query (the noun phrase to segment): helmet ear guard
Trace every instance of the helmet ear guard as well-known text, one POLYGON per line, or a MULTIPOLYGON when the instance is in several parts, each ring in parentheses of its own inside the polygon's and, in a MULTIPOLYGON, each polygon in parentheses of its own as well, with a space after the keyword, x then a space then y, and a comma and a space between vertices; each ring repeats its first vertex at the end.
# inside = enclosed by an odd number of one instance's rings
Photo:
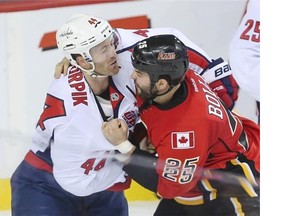
POLYGON ((72 16, 70 20, 60 27, 56 33, 56 39, 58 48, 64 53, 65 57, 69 60, 71 64, 78 67, 93 77, 95 77, 98 75, 94 72, 95 66, 90 53, 90 49, 96 46, 101 43, 112 35, 114 31, 110 25, 106 20, 99 18, 82 14, 77 14, 72 16), (77 63, 75 58, 72 57, 78 54, 81 55, 86 61, 92 65, 92 69, 87 70, 83 68, 77 63))
POLYGON ((137 43, 134 48, 131 56, 133 67, 140 71, 143 71, 149 74, 151 81, 152 85, 156 83, 160 78, 164 78, 168 81, 170 85, 174 86, 180 83, 184 78, 185 73, 188 69, 189 64, 186 46, 176 37, 173 35, 157 35, 143 40, 137 43))

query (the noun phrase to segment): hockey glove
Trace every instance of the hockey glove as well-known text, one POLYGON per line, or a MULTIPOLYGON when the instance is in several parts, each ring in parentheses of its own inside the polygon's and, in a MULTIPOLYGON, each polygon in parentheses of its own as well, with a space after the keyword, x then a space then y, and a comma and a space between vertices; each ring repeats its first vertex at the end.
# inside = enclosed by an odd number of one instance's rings
POLYGON ((236 81, 232 75, 230 75, 215 81, 209 84, 210 87, 221 99, 229 110, 232 110, 235 104, 235 102, 238 98, 238 89, 239 89, 238 85, 236 81))
POLYGON ((143 123, 141 122, 140 122, 136 124, 134 128, 133 132, 130 132, 128 140, 134 145, 138 148, 141 146, 139 146, 141 141, 147 136, 147 130, 143 123))
POLYGON ((238 97, 238 85, 235 79, 233 78, 231 68, 229 64, 221 58, 216 59, 212 61, 209 65, 207 69, 203 71, 200 75, 204 78, 209 85, 212 90, 220 97, 228 109, 232 110, 236 101, 238 97))

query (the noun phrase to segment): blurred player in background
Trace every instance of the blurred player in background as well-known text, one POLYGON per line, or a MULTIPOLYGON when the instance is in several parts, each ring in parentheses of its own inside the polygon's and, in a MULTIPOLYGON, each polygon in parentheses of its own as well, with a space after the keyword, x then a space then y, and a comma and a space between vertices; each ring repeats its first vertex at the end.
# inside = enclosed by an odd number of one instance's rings
POLYGON ((39 216, 43 215, 68 216, 128 216, 128 205, 123 190, 129 188, 131 181, 122 169, 123 164, 115 159, 116 150, 104 137, 101 130, 102 122, 115 118, 123 118, 132 132, 138 117, 138 113, 134 91, 134 84, 132 80, 128 79, 126 73, 132 70, 132 65, 126 61, 126 57, 117 56, 115 49, 113 36, 114 32, 109 23, 105 20, 85 15, 78 15, 71 19, 58 30, 56 35, 58 48, 67 56, 73 66, 68 68, 68 75, 52 81, 46 97, 45 106, 37 124, 30 150, 11 178, 12 196, 12 216, 39 216))
POLYGON ((241 89, 247 93, 256 100, 258 112, 258 122, 260 125, 260 0, 248 0, 246 10, 241 22, 233 38, 230 43, 229 52, 229 62, 233 71, 234 76, 241 89))
POLYGON ((143 40, 137 43, 132 54, 132 62, 135 69, 131 76, 135 83, 138 97, 137 101, 141 119, 147 127, 148 138, 155 147, 158 157, 150 154, 137 148, 127 140, 127 125, 122 119, 114 119, 109 122, 104 122, 102 128, 105 136, 123 155, 127 156, 126 164, 123 169, 136 181, 146 188, 159 194, 162 198, 153 216, 196 216, 203 215, 207 216, 240 215, 260 215, 260 192, 259 188, 260 168, 260 151, 259 147, 260 141, 260 129, 257 124, 228 110, 222 102, 201 77, 189 69, 189 51, 183 43, 173 35, 158 35, 143 40))

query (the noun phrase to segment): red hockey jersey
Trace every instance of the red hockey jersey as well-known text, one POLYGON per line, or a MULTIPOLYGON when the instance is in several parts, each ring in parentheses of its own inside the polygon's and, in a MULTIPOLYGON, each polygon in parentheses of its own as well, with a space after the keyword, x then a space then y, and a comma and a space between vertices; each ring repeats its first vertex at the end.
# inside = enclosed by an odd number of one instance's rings
MULTIPOLYGON (((259 172, 259 126, 250 120, 241 117, 224 108, 219 98, 210 89, 203 79, 191 70, 186 73, 185 84, 187 87, 187 97, 182 103, 168 109, 162 109, 154 104, 141 111, 141 118, 147 128, 148 135, 158 154, 157 171, 159 176, 158 187, 158 193, 165 198, 186 197, 194 197, 201 194, 195 186, 202 178, 204 173, 208 170, 223 169, 227 168, 227 162, 238 163, 236 158, 240 155, 244 155, 255 163, 257 169, 259 172)), ((251 174, 248 179, 255 181, 248 165, 247 171, 247 175, 251 174)), ((142 99, 138 97, 138 106, 140 107, 143 103, 142 99)))

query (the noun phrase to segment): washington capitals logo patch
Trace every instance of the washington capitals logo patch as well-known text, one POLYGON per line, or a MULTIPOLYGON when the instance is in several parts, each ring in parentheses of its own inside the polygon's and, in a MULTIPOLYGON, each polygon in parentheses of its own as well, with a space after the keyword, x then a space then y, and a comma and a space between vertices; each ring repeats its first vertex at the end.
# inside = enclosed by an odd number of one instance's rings
POLYGON ((195 146, 195 138, 194 131, 190 131, 188 132, 173 132, 171 135, 171 140, 172 148, 175 149, 185 149, 194 148, 195 146))

